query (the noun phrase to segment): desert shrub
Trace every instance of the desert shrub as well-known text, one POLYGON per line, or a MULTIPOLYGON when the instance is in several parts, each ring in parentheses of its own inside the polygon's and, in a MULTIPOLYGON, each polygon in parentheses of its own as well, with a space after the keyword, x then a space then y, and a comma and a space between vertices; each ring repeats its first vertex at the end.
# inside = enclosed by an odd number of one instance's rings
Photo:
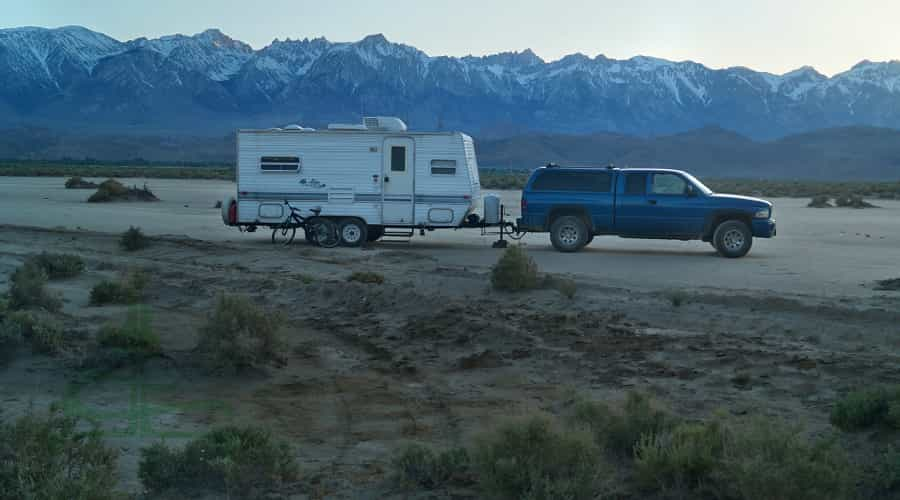
POLYGON ((392 466, 400 483, 407 486, 415 486, 430 490, 442 487, 455 482, 468 482, 470 475, 470 459, 468 451, 464 448, 457 448, 437 453, 430 448, 417 444, 412 444, 403 448, 392 460, 392 466))
POLYGON ((893 278, 891 279, 880 280, 876 282, 875 289, 881 291, 900 291, 900 278, 893 278))
POLYGON ((673 307, 678 308, 685 304, 688 298, 687 294, 682 291, 671 291, 666 294, 670 302, 673 307))
POLYGON ((900 491, 900 446, 892 445, 883 453, 878 458, 874 471, 873 482, 876 489, 882 492, 893 492, 900 491))
POLYGON ((505 250, 503 254, 492 269, 491 276, 491 283, 494 288, 500 290, 515 291, 533 289, 538 286, 538 269, 536 264, 521 246, 511 246, 505 250))
POLYGON ((297 477, 298 467, 289 446, 285 443, 274 439, 268 431, 250 427, 226 427, 212 431, 197 439, 190 442, 181 450, 173 449, 160 442, 142 450, 138 474, 144 489, 151 493, 175 492, 179 493, 211 491, 238 498, 261 497, 297 477))
POLYGON ((45 417, 28 414, 11 423, 0 424, 0 497, 12 499, 53 499, 100 500, 116 498, 113 490, 116 480, 116 465, 117 453, 104 445, 100 432, 96 430, 86 432, 79 430, 78 420, 52 412, 45 417))
POLYGON ((128 190, 126 187, 119 182, 113 179, 108 179, 99 185, 96 192, 89 197, 88 202, 104 202, 111 201, 119 197, 127 196, 128 190))
POLYGON ((620 457, 631 457, 636 446, 645 438, 651 438, 673 428, 678 422, 676 418, 648 395, 638 392, 630 392, 620 408, 614 408, 602 402, 592 401, 581 401, 576 404, 573 416, 575 422, 589 429, 600 447, 620 457))
POLYGON ((835 404, 830 416, 831 423, 844 431, 852 431, 861 430, 877 426, 886 426, 900 429, 900 385, 890 387, 877 387, 851 392, 835 404))
POLYGON ((90 303, 94 305, 119 304, 134 304, 141 300, 143 291, 147 283, 147 276, 142 272, 137 271, 129 274, 124 278, 118 281, 105 280, 97 284, 92 288, 90 296, 90 303))
POLYGON ((473 471, 485 495, 492 498, 507 499, 594 499, 597 493, 599 479, 604 470, 600 452, 588 433, 557 428, 548 420, 537 416, 523 421, 510 422, 491 432, 485 433, 476 440, 472 456, 473 471))
POLYGON ((154 354, 160 352, 160 339, 153 329, 149 314, 143 307, 136 307, 129 310, 125 322, 121 325, 106 325, 99 331, 98 342, 103 346, 123 349, 132 352, 144 354, 154 354))
POLYGON ((39 266, 33 262, 27 261, 12 274, 9 294, 9 306, 13 309, 44 309, 52 312, 61 309, 62 305, 60 298, 46 289, 48 278, 46 272, 39 266))
POLYGON ((19 311, 8 314, 3 319, 0 328, 10 340, 24 339, 29 342, 34 352, 46 354, 55 354, 61 352, 64 346, 64 339, 62 326, 56 321, 47 315, 29 311, 19 311))
POLYGON ((23 338, 21 326, 10 318, 3 314, 0 317, 0 352, 9 352, 8 350, 21 342, 23 338))
POLYGON ((544 276, 543 283, 543 287, 557 290, 562 295, 568 299, 573 299, 577 292, 577 283, 573 280, 547 274, 544 276))
POLYGON ((829 208, 833 207, 830 201, 830 197, 826 195, 815 195, 808 204, 807 207, 812 208, 829 208))
POLYGON ((283 359, 280 353, 281 343, 278 333, 283 321, 280 314, 267 311, 255 305, 245 296, 221 295, 218 299, 215 309, 202 329, 199 350, 212 362, 213 368, 231 370, 271 363, 280 363, 283 359))
POLYGON ((638 482, 644 489, 681 489, 702 490, 709 487, 715 468, 723 456, 727 440, 722 422, 714 421, 707 423, 696 424, 684 423, 667 432, 645 435, 640 440, 634 450, 635 460, 635 474, 638 482))
POLYGON ((85 267, 84 261, 78 255, 52 253, 42 252, 41 254, 29 257, 28 261, 33 263, 38 267, 43 269, 49 279, 61 279, 74 277, 80 274, 84 271, 85 267))
POLYGON ((365 271, 358 271, 352 273, 347 279, 347 281, 364 283, 371 284, 382 284, 385 280, 384 276, 380 274, 375 272, 365 271))
POLYGON ((143 249, 149 246, 149 241, 140 228, 132 226, 128 230, 123 233, 120 239, 120 247, 127 251, 135 251, 143 249))
POLYGON ((81 189, 98 188, 97 184, 86 180, 79 176, 69 177, 65 183, 65 188, 70 189, 81 189))
POLYGON ((836 207, 861 209, 866 208, 877 208, 876 206, 864 200, 861 196, 853 195, 847 196, 840 196, 835 199, 835 203, 836 207))
POLYGON ((635 451, 635 475, 639 485, 649 490, 662 490, 690 492, 695 496, 748 500, 759 499, 781 499, 812 500, 824 498, 847 499, 853 483, 850 465, 842 451, 830 440, 809 440, 797 429, 769 419, 758 418, 741 421, 731 421, 718 417, 703 423, 683 423, 666 433, 644 438, 635 451))

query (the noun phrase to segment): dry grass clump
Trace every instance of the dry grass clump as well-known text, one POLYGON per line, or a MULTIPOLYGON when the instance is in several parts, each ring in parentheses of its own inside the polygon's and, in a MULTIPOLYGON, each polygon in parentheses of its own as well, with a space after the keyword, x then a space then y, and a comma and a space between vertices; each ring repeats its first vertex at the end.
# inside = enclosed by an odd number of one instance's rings
POLYGON ((108 324, 101 328, 97 340, 101 346, 122 349, 129 352, 144 355, 151 355, 159 353, 161 349, 160 339, 153 329, 151 320, 148 311, 142 307, 133 307, 128 312, 125 322, 120 325, 108 324))
POLYGON ((492 269, 491 276, 491 282, 494 289, 507 291, 518 291, 534 289, 539 286, 538 267, 522 246, 509 246, 492 269))
POLYGON ((126 276, 125 278, 118 281, 105 280, 97 284, 92 288, 90 296, 90 304, 97 306, 112 304, 134 304, 138 302, 142 299, 144 289, 147 283, 147 275, 140 271, 134 271, 126 276))
POLYGON ((808 204, 807 207, 812 208, 832 208, 835 206, 831 204, 831 197, 824 195, 818 195, 814 196, 808 204))
POLYGON ((857 431, 877 427, 900 429, 900 386, 893 386, 889 387, 873 387, 852 392, 836 403, 831 413, 830 419, 832 424, 845 431, 857 431))
POLYGON ((278 334, 284 320, 279 313, 267 311, 255 305, 246 297, 234 295, 220 295, 215 308, 207 323, 201 330, 201 339, 198 348, 202 355, 206 357, 215 371, 223 370, 235 372, 243 368, 263 366, 269 364, 279 364, 283 363, 282 342, 278 334))
POLYGON ((375 272, 367 271, 358 271, 352 273, 346 280, 352 282, 357 282, 369 284, 383 284, 385 280, 383 275, 375 272))
POLYGON ((430 490, 461 483, 465 484, 471 483, 470 460, 468 451, 464 448, 456 448, 440 452, 436 452, 429 448, 418 444, 412 444, 403 448, 392 460, 392 465, 398 481, 406 487, 417 487, 430 490))
POLYGON ((65 189, 94 189, 98 187, 96 183, 84 180, 81 176, 73 176, 68 179, 65 183, 65 189))
POLYGON ((861 196, 853 195, 846 196, 840 196, 835 199, 835 206, 843 208, 865 209, 868 208, 878 208, 878 207, 864 200, 861 196))

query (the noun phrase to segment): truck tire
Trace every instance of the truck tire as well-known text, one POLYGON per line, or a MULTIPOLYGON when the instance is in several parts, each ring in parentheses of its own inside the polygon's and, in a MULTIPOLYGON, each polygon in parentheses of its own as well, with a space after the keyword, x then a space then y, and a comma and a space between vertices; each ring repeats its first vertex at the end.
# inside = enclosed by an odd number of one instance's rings
POLYGON ((720 224, 716 229, 713 236, 713 243, 719 254, 727 258, 739 258, 744 256, 748 253, 752 246, 752 233, 746 223, 736 220, 729 220, 720 224))
POLYGON ((555 220, 551 225, 550 232, 551 243, 555 249, 561 252, 575 252, 581 249, 587 244, 589 236, 589 231, 587 225, 582 218, 575 216, 561 216, 555 220))
POLYGON ((355 218, 344 218, 339 221, 338 228, 338 233, 340 240, 342 246, 351 247, 356 247, 360 246, 367 241, 367 224, 362 220, 355 218))

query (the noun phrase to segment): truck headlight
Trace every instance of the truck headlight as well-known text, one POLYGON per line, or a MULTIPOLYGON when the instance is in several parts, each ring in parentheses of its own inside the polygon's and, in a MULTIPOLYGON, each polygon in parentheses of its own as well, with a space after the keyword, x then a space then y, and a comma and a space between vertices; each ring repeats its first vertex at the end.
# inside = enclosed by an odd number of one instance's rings
POLYGON ((771 209, 769 208, 764 208, 766 209, 761 209, 757 211, 754 215, 754 218, 761 219, 769 219, 771 215, 771 209))

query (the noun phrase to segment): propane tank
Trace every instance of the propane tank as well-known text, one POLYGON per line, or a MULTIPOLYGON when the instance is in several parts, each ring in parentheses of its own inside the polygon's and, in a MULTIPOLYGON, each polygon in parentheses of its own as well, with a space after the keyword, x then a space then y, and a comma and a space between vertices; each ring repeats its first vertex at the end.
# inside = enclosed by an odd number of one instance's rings
POLYGON ((501 201, 499 196, 495 194, 487 194, 483 196, 484 214, 484 222, 488 225, 495 225, 500 224, 502 218, 501 211, 501 201))

